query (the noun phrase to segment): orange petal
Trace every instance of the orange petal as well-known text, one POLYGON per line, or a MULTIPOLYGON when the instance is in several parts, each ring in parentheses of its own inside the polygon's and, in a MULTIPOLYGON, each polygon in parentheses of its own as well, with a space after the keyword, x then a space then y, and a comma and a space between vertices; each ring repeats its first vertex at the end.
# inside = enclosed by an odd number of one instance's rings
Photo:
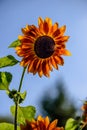
POLYGON ((62 41, 66 42, 69 38, 71 36, 63 36, 62 39, 62 41))
POLYGON ((34 70, 33 71, 34 76, 37 72, 36 66, 38 62, 38 59, 35 59, 33 65, 34 70))
MULTIPOLYGON (((52 20, 51 19, 47 17, 46 19, 45 19, 47 23, 49 28, 49 33, 51 30, 52 26, 52 20)), ((53 32, 51 32, 51 33, 52 33, 53 32)))
POLYGON ((38 25, 41 26, 39 25, 43 24, 43 20, 40 16, 38 19, 38 25))
POLYGON ((48 61, 44 60, 42 66, 44 75, 48 77, 51 75, 49 73, 50 69, 48 63, 48 61))
POLYGON ((31 25, 26 25, 26 30, 29 31, 31 27, 31 25))
POLYGON ((53 34, 58 28, 58 23, 55 23, 51 28, 49 33, 50 33, 51 36, 53 36, 53 34))
POLYGON ((62 50, 59 50, 60 55, 71 56, 71 52, 65 49, 60 49, 62 50))
POLYGON ((48 23, 44 20, 43 28, 45 33, 47 34, 49 30, 49 28, 48 23))
POLYGON ((47 128, 50 123, 48 116, 47 116, 44 121, 46 128, 47 128))
POLYGON ((22 33, 26 35, 27 31, 26 32, 26 28, 23 28, 21 29, 22 33))
POLYGON ((24 36, 19 35, 18 38, 20 40, 24 39, 24 36))
POLYGON ((64 64, 64 61, 62 57, 58 56, 54 56, 54 58, 57 64, 62 65, 64 64))
POLYGON ((63 26, 59 28, 61 29, 59 29, 61 33, 61 35, 63 35, 66 29, 66 25, 63 26))
POLYGON ((58 29, 53 33, 53 37, 58 37, 60 34, 60 30, 58 29))
POLYGON ((43 74, 42 65, 42 61, 40 61, 38 68, 38 73, 41 78, 43 74))
POLYGON ((38 20, 39 32, 40 30, 39 36, 41 32, 42 35, 44 33, 43 26, 44 23, 41 17, 40 16, 38 20))
POLYGON ((55 23, 53 26, 53 32, 55 32, 58 28, 58 23, 55 23))
POLYGON ((39 59, 36 65, 36 66, 37 71, 40 64, 40 60, 39 59))
POLYGON ((49 130, 57 129, 56 128, 58 120, 57 119, 53 121, 49 126, 49 130))
POLYGON ((33 66, 34 60, 32 60, 29 65, 28 68, 28 72, 33 72, 34 68, 33 70, 33 66))
POLYGON ((23 59, 20 63, 21 66, 24 66, 25 63, 23 59))
POLYGON ((20 46, 19 46, 14 49, 18 51, 22 48, 20 46))
POLYGON ((61 35, 55 37, 55 41, 58 42, 62 43, 63 42, 67 42, 70 36, 59 36, 61 35))
POLYGON ((55 69, 58 69, 57 63, 55 61, 53 57, 51 57, 51 63, 55 69))
POLYGON ((48 25, 52 26, 52 20, 50 18, 46 17, 46 19, 45 19, 48 24, 48 25))
POLYGON ((49 70, 50 72, 50 69, 48 64, 47 62, 45 67, 46 69, 46 76, 49 77, 50 77, 49 70))
POLYGON ((53 70, 52 65, 49 57, 48 63, 50 72, 51 71, 53 70))
POLYGON ((39 76, 42 77, 43 73, 43 71, 41 70, 39 71, 38 72, 39 76))
POLYGON ((37 119, 39 121, 40 121, 44 122, 44 118, 41 118, 43 117, 39 115, 37 119))

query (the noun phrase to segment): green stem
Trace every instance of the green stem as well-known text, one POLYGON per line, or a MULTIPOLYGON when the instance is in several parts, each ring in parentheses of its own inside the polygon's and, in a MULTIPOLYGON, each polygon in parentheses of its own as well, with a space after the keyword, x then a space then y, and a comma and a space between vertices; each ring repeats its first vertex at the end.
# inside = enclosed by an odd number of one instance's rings
POLYGON ((26 68, 24 68, 22 74, 19 86, 18 92, 20 92, 22 85, 23 80, 26 68))
MULTIPOLYGON (((18 110, 19 98, 17 98, 17 101, 15 103, 15 112, 14 125, 14 130, 17 130, 17 118, 18 110)), ((22 85, 25 72, 26 68, 24 68, 22 74, 19 86, 18 91, 19 93, 21 90, 22 85)))
POLYGON ((15 106, 15 112, 14 125, 14 130, 17 130, 17 117, 18 107, 18 103, 16 101, 15 106))

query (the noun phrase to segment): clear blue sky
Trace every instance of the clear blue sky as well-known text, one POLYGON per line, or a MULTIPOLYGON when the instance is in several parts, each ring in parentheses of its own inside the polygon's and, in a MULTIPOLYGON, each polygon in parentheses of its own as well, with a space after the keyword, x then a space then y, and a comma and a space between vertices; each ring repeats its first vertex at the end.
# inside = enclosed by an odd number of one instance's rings
MULTIPOLYGON (((87 95, 87 1, 85 0, 0 0, 0 57, 7 56, 5 55, 11 54, 17 57, 14 50, 12 49, 8 49, 9 44, 13 41, 17 39, 18 35, 21 34, 21 28, 26 26, 24 25, 29 24, 33 24, 37 25, 37 20, 40 15, 43 18, 48 17, 52 18, 53 22, 53 23, 58 22, 60 26, 65 25, 67 26, 66 35, 69 35, 70 37, 69 41, 67 43, 67 49, 71 51, 72 55, 71 57, 64 57, 65 61, 65 63, 63 67, 59 66, 59 71, 55 70, 50 74, 50 78, 43 77, 41 78, 40 79, 38 75, 33 76, 32 74, 26 74, 25 77, 23 85, 22 91, 26 90, 28 95, 27 96, 26 100, 23 105, 35 105, 37 109, 39 108, 38 101, 42 96, 46 90, 53 90, 54 85, 57 80, 61 80, 60 79, 61 76, 63 78, 66 85, 66 89, 70 95, 76 99, 77 104, 81 103, 80 100, 86 99, 87 95)), ((10 113, 9 109, 10 105, 13 105, 13 103, 7 96, 4 91, 0 91, 0 115, 5 115, 10 113)), ((18 65, 15 66, 11 68, 4 68, 0 70, 3 71, 10 71, 13 75, 13 79, 10 88, 18 88, 19 80, 19 79, 21 75, 22 69, 23 68, 18 65)))

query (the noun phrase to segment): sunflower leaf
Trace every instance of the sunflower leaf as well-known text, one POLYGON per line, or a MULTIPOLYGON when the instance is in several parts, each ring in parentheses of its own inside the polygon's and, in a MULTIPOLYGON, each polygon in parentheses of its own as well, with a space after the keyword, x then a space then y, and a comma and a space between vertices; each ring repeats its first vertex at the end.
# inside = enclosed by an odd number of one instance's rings
POLYGON ((74 120, 73 118, 69 118, 66 123, 65 128, 65 130, 76 130, 79 126, 79 125, 78 121, 74 120))
POLYGON ((18 92, 20 98, 19 99, 19 103, 21 103, 25 100, 27 92, 26 94, 26 91, 25 91, 22 93, 18 92))
POLYGON ((18 63, 19 61, 15 59, 12 55, 10 55, 0 58, 0 68, 7 67, 8 66, 12 66, 18 63))
MULTIPOLYGON (((14 130, 14 125, 9 123, 0 123, 0 130, 14 130)), ((17 130, 20 130, 20 127, 18 125, 17 130)))
POLYGON ((19 41, 18 39, 14 41, 7 47, 10 48, 14 48, 20 45, 21 45, 20 39, 19 41))
POLYGON ((26 95, 26 91, 22 92, 24 93, 20 93, 21 98, 24 99, 25 99, 26 95))
MULTIPOLYGON (((36 111, 34 106, 28 106, 24 107, 18 106, 18 121, 16 121, 20 124, 24 124, 25 122, 25 120, 29 120, 30 121, 34 118, 36 111)), ((11 108, 10 109, 13 116, 15 115, 15 106, 11 106, 11 108)))
POLYGON ((8 90, 10 82, 11 82, 12 78, 12 74, 8 72, 0 72, 0 90, 8 90))

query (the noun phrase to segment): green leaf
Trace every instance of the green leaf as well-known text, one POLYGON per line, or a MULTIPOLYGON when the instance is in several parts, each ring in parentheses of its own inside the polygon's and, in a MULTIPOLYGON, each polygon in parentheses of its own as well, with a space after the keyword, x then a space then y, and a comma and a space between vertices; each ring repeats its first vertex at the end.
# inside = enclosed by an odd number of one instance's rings
POLYGON ((65 128, 65 130, 76 130, 77 129, 79 125, 78 121, 74 120, 73 118, 69 118, 66 123, 65 128))
POLYGON ((20 93, 21 98, 24 99, 25 99, 26 95, 26 91, 22 92, 24 93, 20 93))
POLYGON ((10 98, 14 100, 15 103, 15 97, 17 102, 18 99, 17 92, 18 94, 17 90, 13 89, 11 90, 8 91, 8 89, 6 92, 9 97, 10 98))
POLYGON ((0 58, 0 68, 7 67, 8 66, 12 66, 18 63, 19 61, 15 59, 12 55, 10 55, 0 58))
POLYGON ((11 82, 12 78, 12 77, 11 73, 7 72, 0 72, 0 90, 8 90, 10 82, 11 82))
POLYGON ((19 96, 20 94, 19 103, 22 103, 26 97, 26 91, 22 93, 18 92, 19 96))
MULTIPOLYGON (((25 119, 26 120, 32 121, 30 120, 34 119, 35 114, 36 112, 35 107, 31 106, 22 107, 18 106, 18 121, 16 121, 20 124, 24 124, 25 123, 25 119)), ((15 115, 15 106, 11 106, 11 108, 10 109, 13 116, 15 115)))
POLYGON ((6 92, 9 97, 9 98, 13 99, 14 103, 15 101, 16 103, 19 98, 19 103, 22 103, 24 100, 26 96, 26 91, 22 93, 21 93, 14 89, 13 89, 10 91, 11 90, 7 91, 6 92))
MULTIPOLYGON (((14 130, 14 125, 9 123, 0 123, 0 130, 14 130)), ((20 127, 18 125, 17 130, 20 130, 20 127)))
POLYGON ((14 48, 20 45, 21 45, 20 39, 19 41, 18 39, 14 41, 9 45, 9 48, 14 48))

